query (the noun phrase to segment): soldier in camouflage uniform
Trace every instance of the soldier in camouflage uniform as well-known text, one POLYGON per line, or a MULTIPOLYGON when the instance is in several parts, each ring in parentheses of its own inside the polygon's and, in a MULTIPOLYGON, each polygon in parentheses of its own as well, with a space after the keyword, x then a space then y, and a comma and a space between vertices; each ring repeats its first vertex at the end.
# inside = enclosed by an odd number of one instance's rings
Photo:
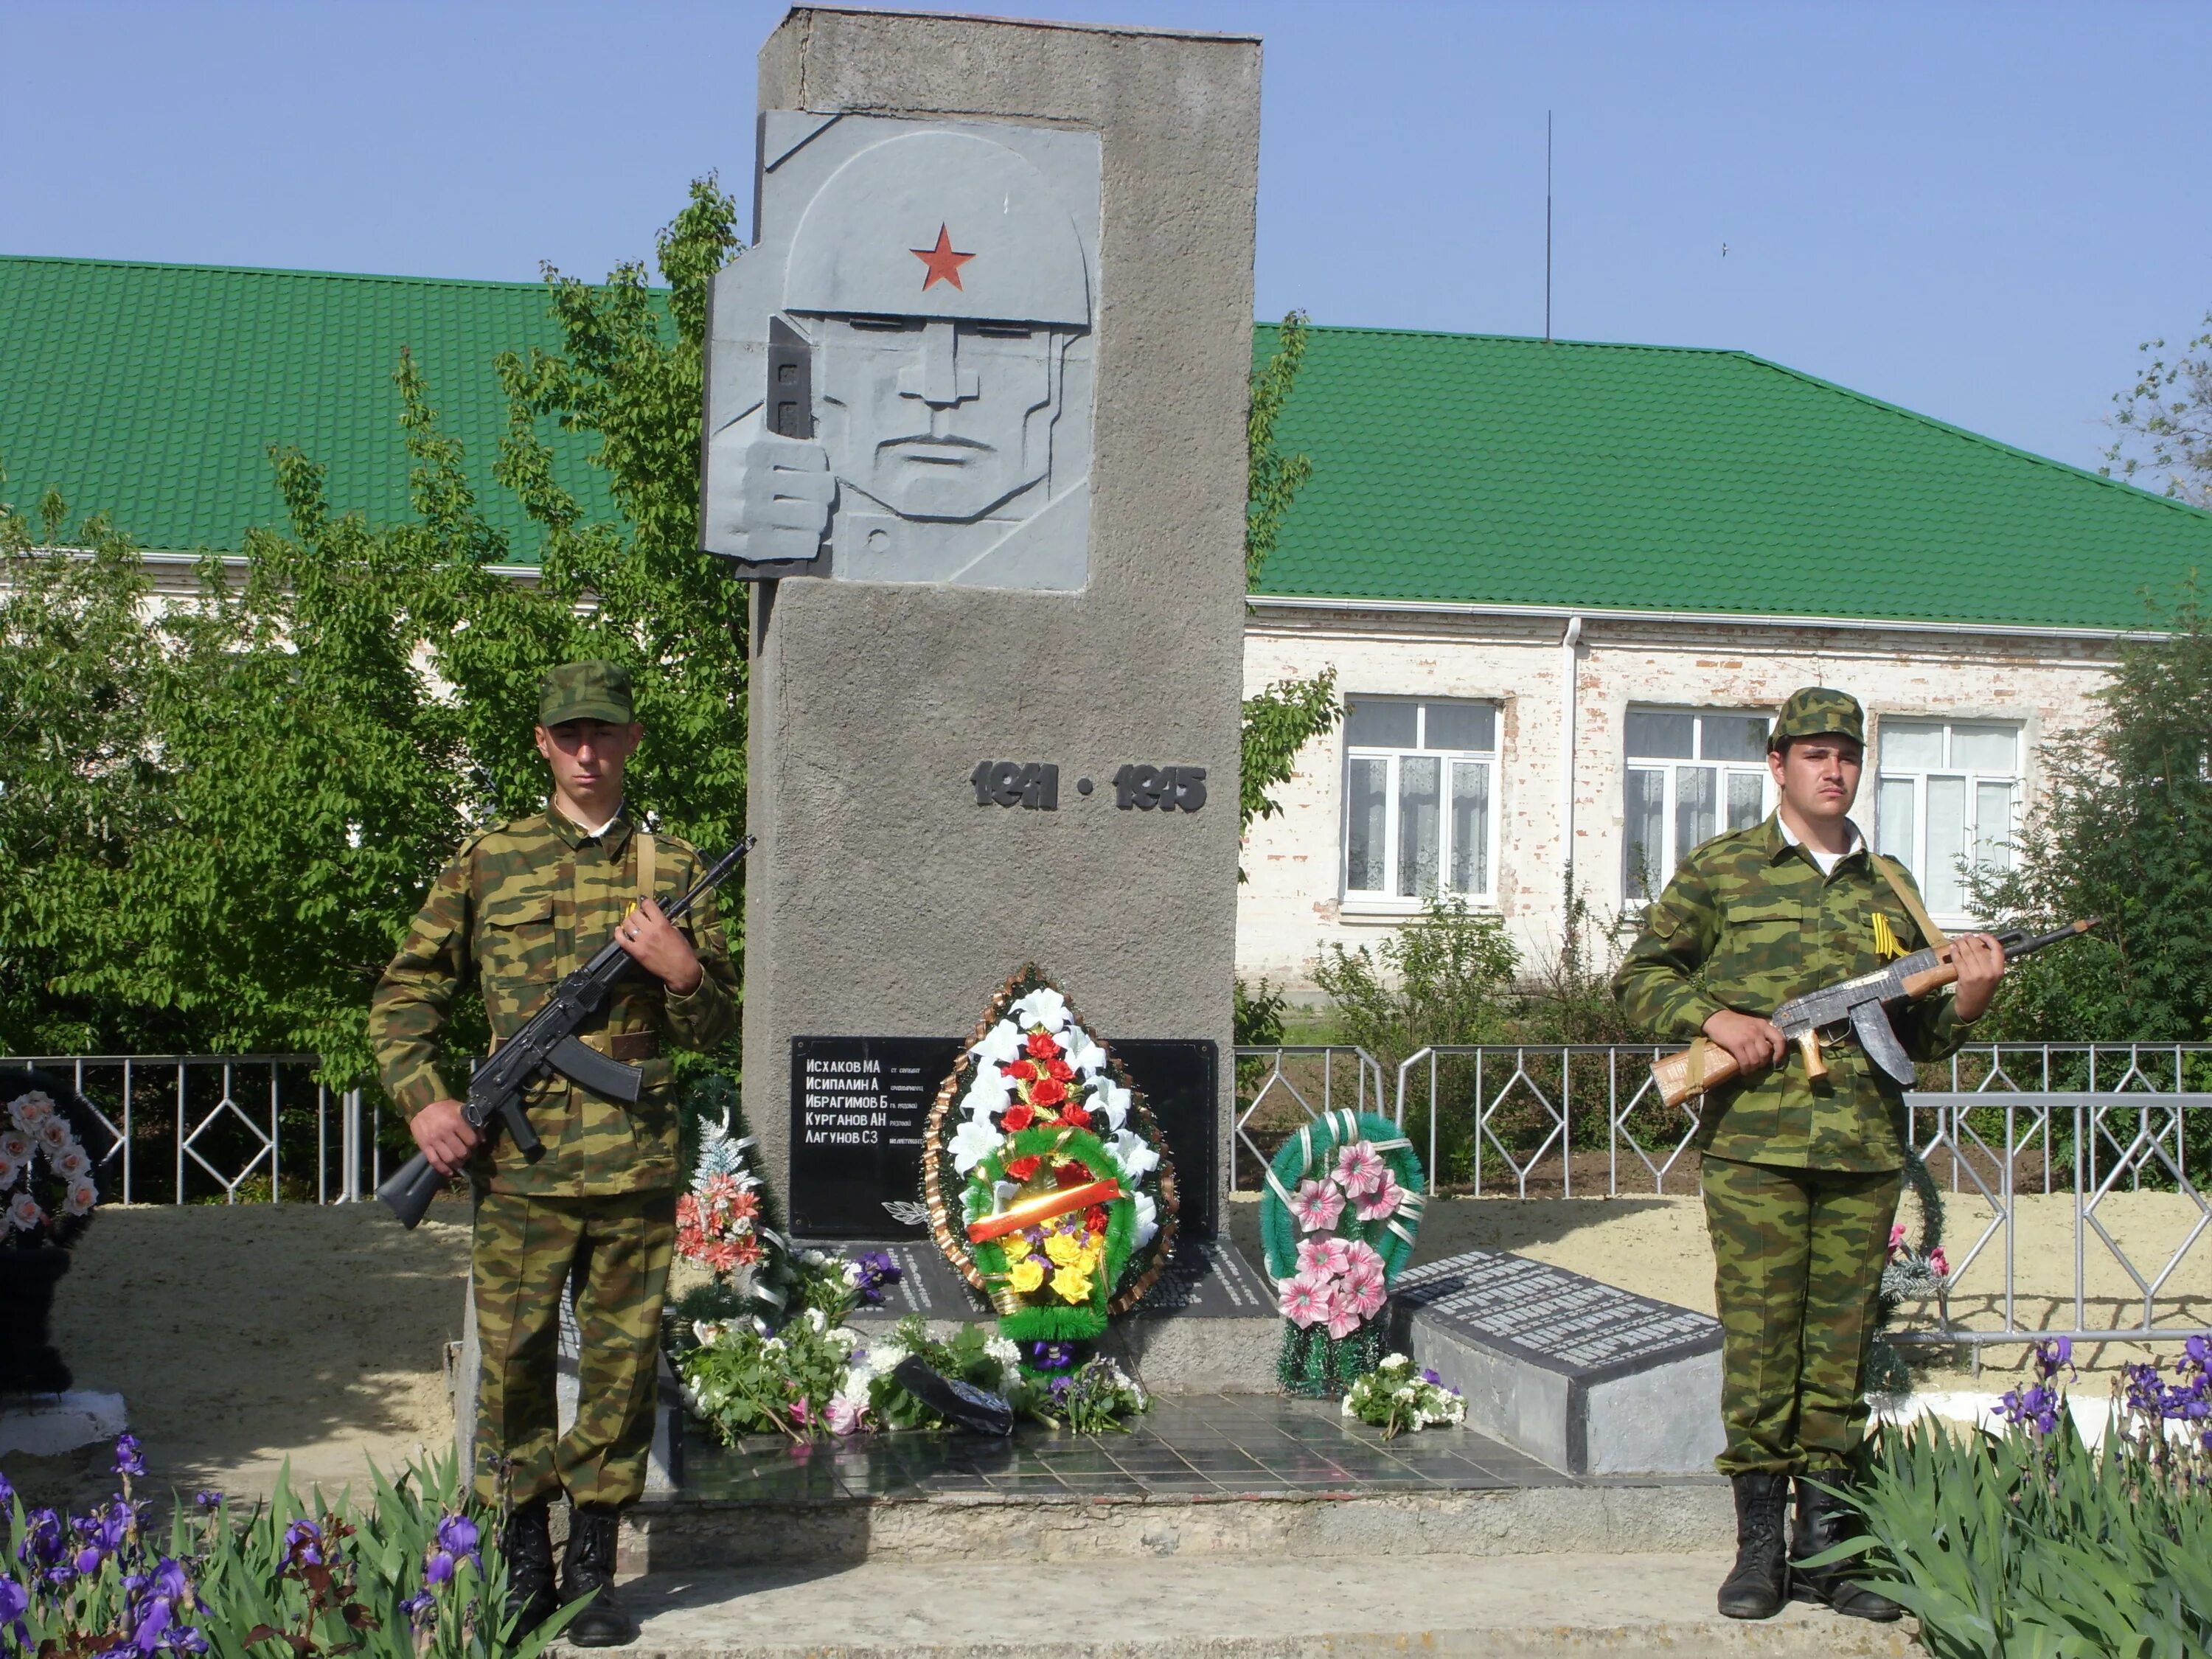
POLYGON ((556 669, 544 681, 536 739, 554 777, 549 809, 471 837, 440 874, 374 997, 369 1025, 383 1083, 429 1161, 444 1174, 466 1169, 475 1196, 472 1288, 482 1362, 474 1484, 481 1499, 514 1504, 506 1532, 513 1605, 532 1626, 555 1608, 548 1501, 564 1490, 574 1504, 559 1601, 599 1591, 566 1633, 577 1645, 619 1645, 636 1633, 611 1584, 618 1512, 641 1497, 653 1420, 660 1315, 673 1246, 678 1133, 664 1043, 702 1051, 733 1030, 736 981, 711 894, 675 925, 660 907, 697 879, 702 862, 690 845, 643 830, 623 808, 623 767, 639 741, 628 671, 612 663, 586 661, 556 669), (504 1137, 486 1152, 439 1069, 439 1040, 455 995, 473 982, 485 1004, 495 1045, 514 1033, 562 978, 590 958, 613 935, 642 968, 617 984, 598 1028, 579 1034, 591 1048, 644 1070, 640 1099, 628 1107, 556 1075, 542 1081, 525 1106, 544 1152, 531 1162, 504 1137), (556 1437, 555 1364, 561 1296, 571 1284, 580 1343, 578 1411, 571 1429, 556 1437))
MULTIPOLYGON (((1754 1619, 1776 1613, 1792 1591, 1861 1619, 1894 1620, 1899 1609, 1832 1568, 1790 1565, 1852 1534, 1843 1504, 1813 1483, 1840 1483, 1865 1435, 1863 1380, 1890 1229, 1901 1191, 1905 1127, 1901 1092, 1850 1040, 1824 1045, 1827 1075, 1816 1082, 1768 1017, 1783 1002, 1942 940, 1904 869, 1875 856, 1848 816, 1863 767, 1863 715, 1856 700, 1839 691, 1808 687, 1788 699, 1770 735, 1768 763, 1781 799, 1772 817, 1709 840, 1687 855, 1656 903, 1613 981, 1628 1018, 1658 1037, 1724 1048, 1744 1073, 1703 1096, 1697 1133, 1723 1335, 1725 1449, 1717 1462, 1735 1486, 1740 1554, 1719 1595, 1720 1612, 1754 1619), (1781 1531, 1793 1476, 1798 1498, 1788 1556, 1781 1531)), ((1965 1025, 1985 1011, 2005 963, 2001 946, 1984 933, 1953 940, 1960 972, 1955 995, 1918 1003, 1896 1016, 1899 1039, 1915 1060, 1938 1060, 1959 1046, 1965 1025)))

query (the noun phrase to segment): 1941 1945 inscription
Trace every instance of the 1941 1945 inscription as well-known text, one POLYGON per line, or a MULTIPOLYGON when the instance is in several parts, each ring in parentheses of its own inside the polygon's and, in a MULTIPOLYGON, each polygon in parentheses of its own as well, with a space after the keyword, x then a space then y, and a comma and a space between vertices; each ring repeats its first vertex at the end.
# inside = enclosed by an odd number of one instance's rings
MULTIPOLYGON (((1204 767, 1123 764, 1112 777, 1118 810, 1199 812, 1206 802, 1206 770, 1204 767)), ((976 805, 1048 811, 1059 810, 1059 767, 1054 763, 986 760, 978 763, 969 776, 976 805)), ((1077 780, 1076 793, 1087 798, 1096 787, 1088 776, 1077 780)))

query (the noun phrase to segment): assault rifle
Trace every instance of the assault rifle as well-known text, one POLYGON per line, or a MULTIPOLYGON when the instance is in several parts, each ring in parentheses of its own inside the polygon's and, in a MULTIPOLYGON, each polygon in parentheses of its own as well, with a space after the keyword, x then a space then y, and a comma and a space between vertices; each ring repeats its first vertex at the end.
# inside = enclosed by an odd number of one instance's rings
MULTIPOLYGON (((1910 954, 1877 971, 1839 982, 1782 1004, 1770 1019, 1799 1050, 1811 1079, 1826 1077, 1828 1068, 1820 1055, 1823 1032, 1838 1037, 1847 1027, 1875 1066, 1901 1088, 1911 1088, 1917 1073, 1891 1025, 1887 1007, 1926 996, 1954 981, 1959 975, 1948 945, 1910 954)), ((1737 1076, 1741 1069, 1733 1056, 1717 1044, 1705 1042, 1702 1077, 1692 1086, 1690 1049, 1663 1056, 1653 1063, 1650 1073, 1664 1103, 1670 1107, 1737 1076)), ((2008 961, 2083 934, 2102 919, 2090 918, 2038 936, 2016 928, 1995 934, 2008 961)))
MULTIPOLYGON (((611 988, 635 963, 617 941, 611 939, 583 966, 568 975, 514 1036, 474 1071, 462 1109, 463 1119, 480 1135, 495 1134, 495 1120, 499 1120, 526 1158, 537 1156, 541 1146, 520 1105, 528 1088, 547 1073, 558 1073, 596 1093, 631 1104, 641 1091, 641 1068, 600 1054, 577 1038, 576 1030, 603 1006, 611 988)), ((377 1194, 410 1230, 418 1224, 436 1193, 447 1181, 419 1152, 378 1188, 377 1194)), ((720 885, 756 843, 749 836, 663 912, 671 922, 682 919, 701 896, 720 885)))

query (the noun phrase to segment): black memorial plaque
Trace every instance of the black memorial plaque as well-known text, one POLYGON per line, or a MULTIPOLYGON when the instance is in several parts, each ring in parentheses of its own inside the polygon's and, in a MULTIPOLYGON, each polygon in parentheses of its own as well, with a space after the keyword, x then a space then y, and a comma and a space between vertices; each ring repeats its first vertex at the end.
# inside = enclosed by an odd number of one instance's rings
POLYGON ((1592 1382, 1719 1348, 1722 1328, 1711 1316, 1638 1296, 1558 1267, 1512 1255, 1474 1251, 1410 1267, 1392 1285, 1392 1299, 1404 1316, 1418 1312, 1530 1361, 1592 1382))
MULTIPOLYGON (((797 1236, 825 1240, 875 1241, 927 1235, 927 1218, 921 1206, 924 1125, 938 1091, 963 1054, 963 1039, 934 1037, 802 1036, 792 1040, 790 1222, 797 1236)), ((1194 1239, 1212 1239, 1216 1231, 1215 1192, 1218 1083, 1217 1044, 1200 1039, 1107 1039, 1108 1046, 1151 1106, 1177 1171, 1182 1230, 1194 1239)))

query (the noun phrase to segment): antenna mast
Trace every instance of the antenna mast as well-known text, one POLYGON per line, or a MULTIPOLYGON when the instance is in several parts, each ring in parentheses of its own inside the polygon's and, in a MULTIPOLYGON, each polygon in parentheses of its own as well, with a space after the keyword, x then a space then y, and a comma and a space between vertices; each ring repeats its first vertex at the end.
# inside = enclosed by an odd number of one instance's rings
POLYGON ((1553 112, 1547 110, 1547 182, 1545 259, 1545 341, 1547 345, 1552 343, 1553 194, 1553 112))

